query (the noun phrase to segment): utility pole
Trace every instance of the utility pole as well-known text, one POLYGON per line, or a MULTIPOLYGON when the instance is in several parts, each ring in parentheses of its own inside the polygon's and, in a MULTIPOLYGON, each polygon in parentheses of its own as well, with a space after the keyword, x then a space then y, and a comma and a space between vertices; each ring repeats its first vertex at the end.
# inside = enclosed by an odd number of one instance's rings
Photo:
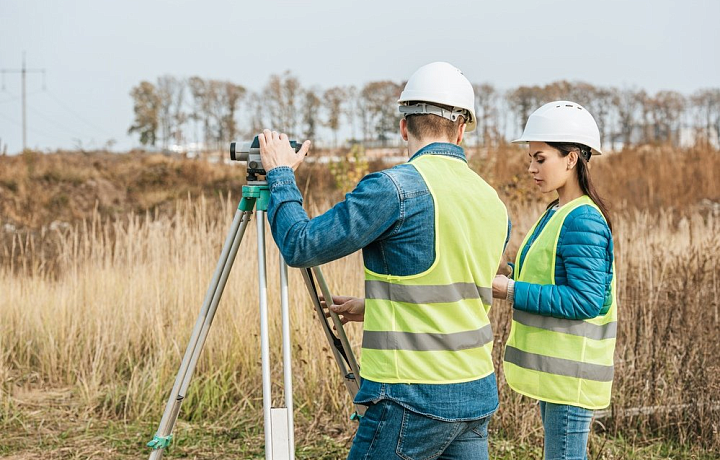
POLYGON ((27 137, 26 133, 27 129, 26 112, 26 73, 43 73, 43 88, 44 84, 45 69, 27 69, 26 67, 25 52, 23 52, 22 67, 21 69, 0 69, 0 71, 3 75, 3 84, 4 82, 4 73, 20 73, 22 82, 22 124, 23 152, 25 152, 27 148, 27 137))

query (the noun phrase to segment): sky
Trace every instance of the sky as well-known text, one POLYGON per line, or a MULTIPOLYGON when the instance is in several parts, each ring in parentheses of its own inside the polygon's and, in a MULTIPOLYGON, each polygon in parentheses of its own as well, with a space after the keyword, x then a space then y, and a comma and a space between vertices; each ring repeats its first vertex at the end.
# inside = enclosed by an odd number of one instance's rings
MULTIPOLYGON (((161 75, 229 80, 258 92, 272 75, 289 70, 306 86, 362 85, 373 80, 405 81, 419 66, 437 60, 453 63, 474 83, 489 82, 504 90, 521 85, 541 85, 557 80, 585 81, 597 85, 642 88, 652 93, 667 89, 689 94, 700 88, 720 87, 720 0, 625 0, 581 1, 577 0, 433 1, 364 1, 188 0, 0 0, 0 69, 20 70, 24 52, 28 69, 44 69, 46 73, 27 73, 27 147, 50 151, 60 148, 103 148, 112 138, 116 152, 140 145, 137 137, 126 134, 134 119, 130 90, 142 80, 155 81, 161 75)), ((12 154, 22 150, 21 74, 5 72, 0 93, 0 147, 12 154)))

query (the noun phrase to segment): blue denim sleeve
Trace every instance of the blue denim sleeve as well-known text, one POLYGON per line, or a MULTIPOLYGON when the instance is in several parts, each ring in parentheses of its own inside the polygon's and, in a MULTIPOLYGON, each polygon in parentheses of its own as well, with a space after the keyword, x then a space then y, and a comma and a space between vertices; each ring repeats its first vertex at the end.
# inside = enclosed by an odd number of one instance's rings
POLYGON ((564 222, 558 243, 558 257, 565 267, 567 279, 565 283, 554 285, 542 285, 519 281, 515 281, 514 308, 539 315, 570 319, 590 319, 598 316, 607 302, 606 294, 609 290, 609 284, 612 271, 612 239, 608 226, 599 213, 592 207, 582 206, 571 213, 564 222))
POLYGON ((288 167, 277 167, 268 172, 267 179, 271 194, 268 209, 268 218, 273 236, 287 264, 294 267, 307 267, 319 265, 341 258, 363 248, 378 238, 385 232, 399 223, 401 219, 401 209, 400 194, 394 182, 383 172, 370 174, 361 180, 353 191, 345 195, 345 200, 339 203, 322 215, 310 219, 302 206, 302 197, 296 185, 292 169, 288 167))

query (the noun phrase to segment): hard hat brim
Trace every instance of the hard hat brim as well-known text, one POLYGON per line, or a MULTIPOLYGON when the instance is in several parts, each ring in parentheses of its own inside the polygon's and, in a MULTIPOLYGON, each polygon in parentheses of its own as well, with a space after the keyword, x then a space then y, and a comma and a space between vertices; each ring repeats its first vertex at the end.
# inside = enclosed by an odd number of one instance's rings
POLYGON ((602 151, 587 144, 587 142, 583 142, 579 140, 575 137, 571 136, 573 138, 562 138, 562 136, 554 136, 551 138, 542 138, 542 136, 534 136, 531 138, 527 138, 523 136, 510 142, 517 144, 533 142, 557 142, 578 143, 590 147, 593 155, 602 155, 602 151))

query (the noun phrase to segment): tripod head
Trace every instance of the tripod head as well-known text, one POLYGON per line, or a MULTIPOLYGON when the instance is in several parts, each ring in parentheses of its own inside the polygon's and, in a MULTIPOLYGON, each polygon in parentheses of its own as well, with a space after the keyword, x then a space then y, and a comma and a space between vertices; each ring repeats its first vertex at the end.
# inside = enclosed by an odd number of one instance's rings
MULTIPOLYGON (((234 141, 230 143, 230 158, 234 161, 238 161, 247 162, 247 178, 248 184, 266 183, 258 177, 267 175, 261 161, 259 140, 257 134, 252 141, 244 141, 240 142, 234 141)), ((297 153, 303 145, 291 139, 290 145, 297 153)))

